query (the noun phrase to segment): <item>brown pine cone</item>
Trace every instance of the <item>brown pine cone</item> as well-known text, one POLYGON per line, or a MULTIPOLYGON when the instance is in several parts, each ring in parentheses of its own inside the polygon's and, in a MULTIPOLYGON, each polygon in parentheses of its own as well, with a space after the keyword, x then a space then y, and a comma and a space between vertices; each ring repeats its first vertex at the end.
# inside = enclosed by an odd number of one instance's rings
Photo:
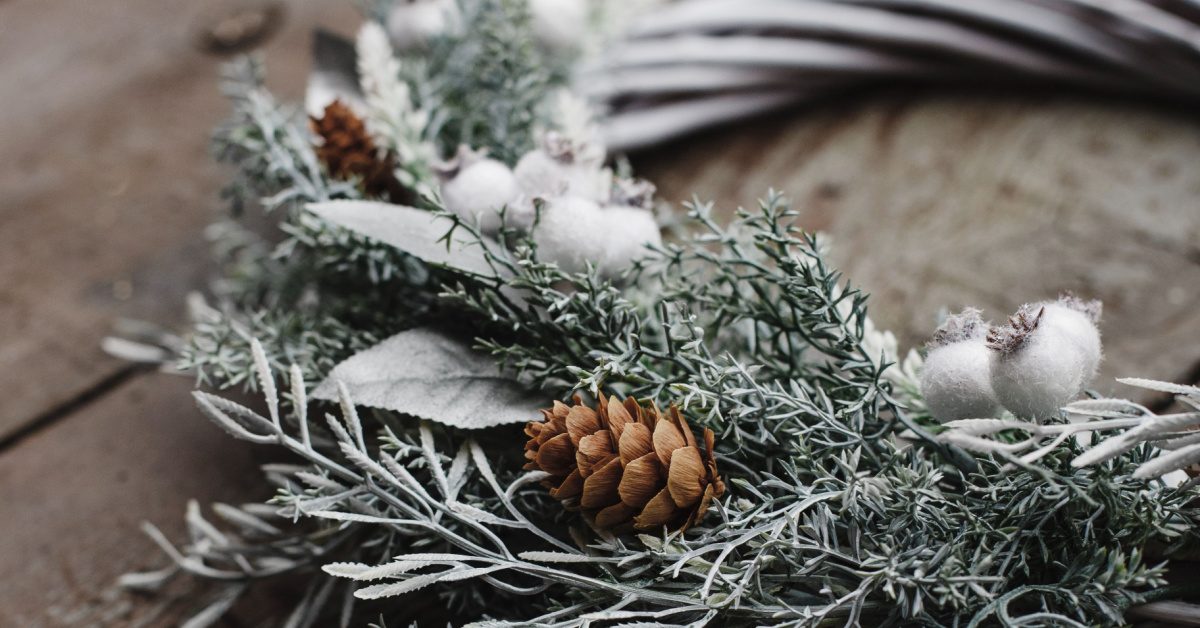
POLYGON ((395 203, 411 203, 412 195, 394 176, 395 158, 391 153, 381 156, 365 127, 364 122, 347 106, 338 99, 327 106, 321 118, 311 118, 312 130, 323 140, 314 150, 332 177, 343 180, 359 177, 367 194, 384 198, 395 203))
POLYGON ((556 401, 552 408, 542 410, 544 421, 528 423, 525 431, 530 440, 525 444, 526 469, 543 471, 551 475, 543 483, 554 498, 561 500, 568 509, 581 509, 597 528, 618 531, 629 529, 654 530, 663 526, 684 531, 702 519, 712 500, 721 496, 725 488, 713 458, 714 434, 705 427, 703 450, 699 446, 690 427, 673 404, 665 415, 655 406, 646 409, 631 397, 622 402, 602 394, 595 410, 586 406, 578 396, 573 407, 556 401))

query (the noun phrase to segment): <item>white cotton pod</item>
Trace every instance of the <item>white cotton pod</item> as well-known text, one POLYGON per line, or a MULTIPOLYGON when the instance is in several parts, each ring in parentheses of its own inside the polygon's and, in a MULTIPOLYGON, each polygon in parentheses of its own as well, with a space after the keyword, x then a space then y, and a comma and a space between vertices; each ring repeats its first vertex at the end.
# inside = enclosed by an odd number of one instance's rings
POLYGON ((548 198, 560 196, 566 194, 569 184, 568 166, 543 149, 535 149, 524 154, 518 161, 514 168, 514 173, 520 187, 525 194, 533 197, 548 198))
POLYGON ((633 262, 646 256, 649 252, 648 245, 660 246, 662 242, 660 228, 650 210, 634 207, 615 206, 603 208, 601 216, 602 227, 599 234, 602 238, 604 250, 598 264, 600 275, 614 279, 631 266, 633 262))
POLYGON ((921 378, 921 391, 931 415, 940 422, 974 418, 988 418, 998 413, 999 406, 991 386, 990 367, 991 352, 985 341, 987 324, 982 320, 979 309, 967 308, 962 313, 948 317, 935 333, 924 362, 921 378))
POLYGON ((557 51, 567 51, 577 49, 587 32, 589 8, 587 0, 528 0, 534 36, 537 40, 549 49, 557 51))
POLYGON ((1079 328, 1079 319, 1072 308, 1056 307, 1054 303, 1023 305, 1005 327, 997 327, 989 334, 988 343, 992 351, 991 379, 993 389, 999 402, 1015 415, 1026 418, 1040 419, 1057 415, 1061 408, 1080 394, 1093 376, 1099 360, 1098 331, 1094 348, 1086 329, 1079 328))
POLYGON ((607 203, 612 187, 612 173, 602 166, 602 159, 584 155, 586 147, 578 146, 556 133, 550 133, 543 139, 542 146, 523 155, 514 167, 514 173, 523 192, 530 198, 549 198, 561 196, 572 196, 586 198, 599 203, 607 203))
POLYGON ((456 0, 398 0, 390 11, 386 20, 386 27, 393 46, 398 51, 403 52, 423 48, 435 37, 456 31, 460 27, 461 17, 456 0))
POLYGON ((1102 344, 1098 324, 1102 310, 1101 302, 1097 300, 1086 301, 1066 294, 1055 301, 1041 303, 1045 308, 1042 324, 1054 328, 1071 339, 1082 353, 1084 374, 1083 386, 1089 385, 1098 371, 1102 356, 1102 344))
MULTIPOLYGON (((475 160, 465 160, 456 173, 442 184, 441 193, 445 208, 467 221, 477 223, 483 233, 491 235, 499 231, 501 224, 501 209, 508 207, 506 213, 511 223, 527 222, 526 212, 521 201, 521 192, 513 172, 501 162, 491 159, 483 158, 475 160)), ((512 224, 521 227, 528 225, 512 224)))
POLYGON ((576 273, 585 271, 588 262, 598 266, 605 253, 604 224, 601 207, 591 199, 567 196, 547 200, 542 206, 538 223, 533 231, 533 239, 537 247, 539 259, 544 262, 554 262, 565 272, 576 273))

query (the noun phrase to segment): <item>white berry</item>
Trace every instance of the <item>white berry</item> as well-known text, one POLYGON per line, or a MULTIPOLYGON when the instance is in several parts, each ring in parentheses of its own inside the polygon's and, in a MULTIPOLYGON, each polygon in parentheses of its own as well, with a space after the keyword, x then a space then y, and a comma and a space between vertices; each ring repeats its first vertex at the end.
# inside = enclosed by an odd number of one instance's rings
POLYGON ((995 416, 999 407, 991 386, 990 367, 991 353, 985 342, 987 325, 981 319, 979 309, 968 308, 958 315, 948 317, 935 334, 924 363, 921 380, 922 393, 931 415, 940 422, 995 416))
POLYGON ((592 200, 580 197, 558 197, 547 201, 542 207, 537 225, 533 232, 533 239, 538 248, 539 260, 546 262, 554 262, 566 273, 578 273, 585 271, 588 261, 597 266, 604 255, 605 247, 603 238, 604 223, 600 206, 592 200))
POLYGON ((1100 312, 1100 305, 1098 301, 1086 302, 1070 297, 1064 297, 1057 301, 1043 303, 1046 311, 1043 317, 1043 324, 1055 327, 1063 334, 1070 338, 1083 354, 1084 386, 1089 385, 1097 373, 1102 356, 1102 345, 1099 331, 1096 325, 1100 312))
POLYGON ((502 163, 491 159, 480 159, 464 166, 449 180, 442 185, 441 193, 446 208, 466 221, 475 222, 484 234, 495 234, 501 227, 500 209, 507 207, 513 212, 509 217, 511 222, 521 222, 524 213, 519 206, 521 192, 513 172, 502 163))
POLYGON ((615 277, 619 275, 631 266, 633 262, 646 256, 649 251, 647 245, 659 246, 662 242, 660 228, 651 212, 645 209, 622 206, 606 207, 602 212, 602 237, 605 251, 599 262, 599 269, 602 276, 615 277))
POLYGON ((606 202, 610 194, 612 183, 611 171, 603 168, 600 161, 586 158, 576 153, 576 148, 560 143, 552 149, 548 146, 564 140, 550 139, 545 147, 530 151, 520 158, 513 169, 523 193, 532 198, 549 198, 561 196, 578 196, 600 203, 606 202))
POLYGON ((520 158, 514 168, 514 173, 523 192, 530 196, 545 198, 560 196, 566 193, 569 184, 567 166, 544 150, 538 149, 528 152, 520 158))
POLYGON ((537 39, 548 48, 557 51, 567 51, 576 49, 587 31, 588 5, 586 0, 528 0, 534 34, 537 39))
POLYGON ((456 0, 402 0, 397 2, 387 16, 387 28, 392 44, 396 50, 403 52, 423 48, 435 37, 457 31, 461 18, 456 0))
POLYGON ((1066 302, 1024 304, 1010 320, 1008 325, 994 329, 989 335, 988 342, 993 351, 991 373, 992 386, 998 400, 1013 414, 1027 418, 1040 419, 1057 415, 1060 408, 1078 396, 1094 376, 1100 357, 1099 334, 1089 316, 1066 302))

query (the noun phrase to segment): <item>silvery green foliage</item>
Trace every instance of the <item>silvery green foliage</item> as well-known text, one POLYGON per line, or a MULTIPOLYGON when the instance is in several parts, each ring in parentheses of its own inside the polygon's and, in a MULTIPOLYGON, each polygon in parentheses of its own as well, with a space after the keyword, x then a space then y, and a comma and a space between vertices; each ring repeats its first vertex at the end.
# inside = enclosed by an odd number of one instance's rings
MULTIPOLYGON (((179 355, 179 367, 196 372, 201 381, 223 387, 254 384, 247 358, 249 338, 259 337, 274 361, 299 364, 317 382, 339 361, 432 316, 442 276, 415 257, 331 224, 304 209, 307 203, 364 197, 356 182, 333 180, 324 172, 313 150, 313 139, 302 111, 277 103, 263 86, 261 66, 251 59, 231 63, 223 86, 233 105, 233 115, 217 130, 213 148, 220 160, 234 165, 234 181, 224 190, 238 216, 249 206, 259 205, 277 219, 284 239, 272 244, 242 228, 227 228, 214 237, 223 276, 214 287, 216 316, 200 320, 179 355)), ((528 34, 528 17, 520 0, 471 0, 466 30, 433 41, 425 56, 388 61, 384 43, 368 32, 359 45, 369 128, 403 156, 397 175, 418 193, 418 209, 442 210, 428 194, 437 186, 427 168, 431 149, 446 155, 464 141, 498 156, 520 156, 533 145, 533 129, 553 126, 541 104, 558 83, 544 70, 550 64, 528 34), (400 72, 401 84, 392 79, 391 72, 400 72), (412 100, 388 104, 401 96, 412 100)), ((371 14, 387 13, 387 2, 368 3, 371 14)))
POLYGON ((430 193, 422 184, 431 178, 430 169, 437 158, 436 149, 428 136, 429 112, 418 108, 414 102, 411 86, 402 79, 403 74, 400 60, 394 54, 384 29, 375 22, 367 21, 359 31, 356 47, 358 75, 366 108, 368 129, 381 148, 395 153, 398 164, 396 174, 398 182, 426 196, 430 193))
POLYGON ((262 66, 251 58, 226 65, 223 88, 233 105, 234 113, 217 131, 214 138, 214 150, 219 160, 235 165, 235 179, 222 193, 234 202, 234 211, 240 211, 246 204, 259 203, 268 211, 299 206, 304 203, 339 198, 354 198, 359 196, 353 183, 333 181, 326 176, 313 149, 312 137, 302 110, 277 103, 265 87, 262 66))
MULTIPOLYGON (((440 235, 478 243, 491 273, 465 272, 450 259, 434 260, 410 238, 369 239, 302 209, 307 204, 362 197, 354 183, 334 182, 306 165, 311 156, 303 120, 287 116, 252 80, 232 84, 236 114, 218 140, 249 196, 276 210, 287 239, 277 247, 223 230, 225 283, 215 307, 203 311, 184 361, 218 384, 242 384, 262 391, 263 402, 252 409, 206 391, 194 394, 200 410, 234 437, 287 453, 288 462, 263 467, 276 496, 264 504, 214 507, 215 520, 189 507, 187 539, 177 545, 150 529, 174 566, 125 579, 128 586, 151 587, 180 572, 214 581, 217 587, 194 627, 214 620, 257 583, 282 576, 307 584, 282 626, 358 625, 378 619, 399 626, 413 619, 482 625, 963 625, 999 623, 1115 624, 1129 605, 1162 593, 1163 559, 1198 543, 1194 488, 1169 489, 1134 476, 1158 451, 1144 441, 1093 467, 1072 466, 1084 447, 1056 432, 1039 437, 1037 465, 1000 448, 969 456, 976 441, 936 437, 919 391, 920 359, 913 353, 900 364, 895 339, 871 325, 865 296, 827 264, 817 237, 794 230, 795 213, 777 193, 720 225, 710 205, 694 202, 682 222, 684 237, 656 247, 614 279, 585 266, 571 273, 541 257, 537 241, 503 228, 493 240, 425 198, 416 204, 449 227, 440 235), (522 471, 521 434, 513 426, 467 431, 390 412, 357 407, 348 386, 337 390, 337 404, 310 400, 309 384, 324 380, 337 363, 395 334, 433 324, 460 343, 487 350, 504 371, 550 400, 600 391, 679 405, 693 422, 717 431, 719 464, 730 488, 701 526, 683 534, 606 535, 594 531, 547 496, 536 473, 522 471)), ((547 80, 521 31, 520 7, 507 0, 483 0, 454 54, 403 67, 415 104, 433 113, 427 132, 443 153, 467 137, 510 163, 532 147, 547 80)))
MULTIPOLYGON (((787 226, 794 216, 782 198, 773 196, 726 228, 713 223, 708 205, 692 206, 693 240, 665 246, 618 287, 589 273, 569 275, 529 254, 492 260, 510 274, 482 281, 467 275, 444 295, 472 320, 466 328, 505 365, 552 396, 602 389, 680 405, 695 421, 717 430, 720 463, 731 489, 702 526, 687 533, 610 536, 588 529, 545 495, 537 474, 521 471, 520 436, 512 430, 464 432, 383 412, 361 415, 344 387, 339 395, 340 418, 312 421, 301 369, 290 369, 290 398, 280 394, 266 353, 254 347, 251 360, 266 398, 265 415, 203 392, 196 395, 202 411, 237 438, 284 448, 305 462, 292 469, 270 468, 281 490, 274 501, 276 538, 233 549, 175 549, 180 569, 207 576, 261 561, 286 572, 307 574, 311 585, 298 613, 340 613, 342 602, 418 594, 450 610, 451 621, 499 625, 584 625, 607 620, 663 625, 788 625, 1051 621, 1088 625, 1118 623, 1125 608, 1162 583, 1163 565, 1142 555, 1147 546, 1162 547, 1166 554, 1197 542, 1193 493, 1147 484, 1133 474, 1154 452, 1142 445, 1095 469, 1071 466, 1081 447, 1069 439, 1042 455, 1038 465, 1018 464, 1002 452, 971 458, 929 436, 901 399, 898 367, 870 356, 885 340, 868 332, 865 299, 822 260, 816 240, 787 226), (515 304, 499 288, 520 288, 526 301, 515 304), (294 545, 308 549, 303 559, 277 554, 294 545), (901 447, 893 437, 901 432, 916 439, 916 447, 901 447)), ((402 621, 414 598, 383 606, 402 621)))
POLYGON ((423 91, 422 108, 438 113, 431 120, 431 131, 438 139, 442 154, 446 155, 462 144, 474 147, 488 147, 492 157, 510 165, 534 146, 533 129, 540 123, 539 114, 550 90, 557 82, 548 68, 563 67, 570 59, 570 55, 550 55, 540 50, 530 34, 530 11, 523 0, 461 0, 463 32, 454 36, 434 39, 426 56, 428 88, 423 91))

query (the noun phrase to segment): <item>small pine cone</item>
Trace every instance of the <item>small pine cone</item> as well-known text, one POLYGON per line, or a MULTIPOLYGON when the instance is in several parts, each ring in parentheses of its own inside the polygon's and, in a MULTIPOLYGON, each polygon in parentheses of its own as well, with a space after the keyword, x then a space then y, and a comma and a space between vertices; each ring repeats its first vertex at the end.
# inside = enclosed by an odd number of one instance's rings
POLYGON ((346 105, 338 99, 327 106, 321 118, 311 118, 312 129, 323 141, 314 149, 332 177, 344 180, 354 177, 360 178, 366 191, 369 195, 385 198, 396 203, 410 203, 413 195, 399 183, 394 174, 395 158, 392 154, 380 156, 362 120, 346 105))
POLYGON ((529 439, 525 446, 526 469, 546 471, 551 476, 543 482, 552 497, 563 502, 568 509, 581 509, 596 528, 607 530, 655 530, 663 527, 685 530, 702 519, 713 499, 720 497, 726 490, 713 458, 714 435, 710 429, 704 428, 704 449, 700 448, 690 427, 673 404, 665 414, 655 406, 646 408, 630 397, 622 401, 601 395, 595 411, 576 397, 573 407, 556 401, 552 408, 542 410, 544 421, 528 423, 525 431, 529 439))

